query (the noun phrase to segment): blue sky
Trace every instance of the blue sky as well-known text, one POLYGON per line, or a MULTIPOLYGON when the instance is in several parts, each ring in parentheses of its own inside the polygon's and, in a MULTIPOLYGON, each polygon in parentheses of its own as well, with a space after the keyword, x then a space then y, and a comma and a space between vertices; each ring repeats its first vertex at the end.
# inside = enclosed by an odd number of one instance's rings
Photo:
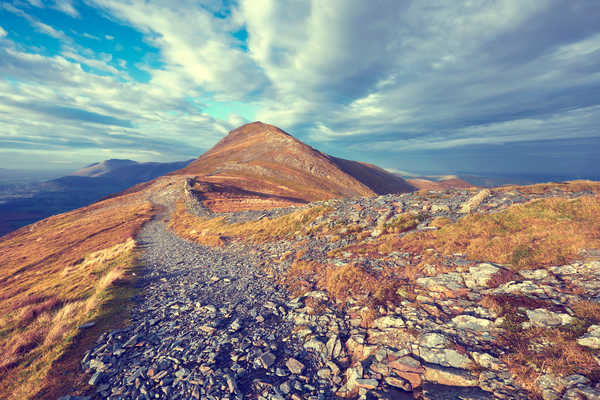
POLYGON ((172 161, 196 157, 234 128, 253 119, 272 123, 319 149, 337 156, 371 162, 390 169, 417 171, 536 173, 579 176, 600 175, 596 154, 600 144, 600 2, 595 0, 465 1, 332 0, 328 1, 246 0, 233 1, 101 0, 63 1, 17 0, 0 2, 0 168, 74 168, 108 158, 129 158, 141 161, 172 161))

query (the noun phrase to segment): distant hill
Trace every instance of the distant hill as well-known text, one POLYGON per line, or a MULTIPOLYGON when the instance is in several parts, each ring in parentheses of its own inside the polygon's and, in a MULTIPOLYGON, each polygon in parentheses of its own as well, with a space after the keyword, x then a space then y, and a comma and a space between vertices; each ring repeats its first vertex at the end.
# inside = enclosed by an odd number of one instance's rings
POLYGON ((18 228, 50 216, 78 208, 99 200, 113 193, 120 192, 129 187, 155 178, 181 168, 188 164, 192 160, 168 163, 151 162, 141 163, 131 160, 122 160, 113 159, 102 162, 91 164, 84 168, 69 175, 38 183, 30 183, 24 186, 15 186, 14 193, 10 193, 11 188, 7 187, 1 194, 6 200, 0 204, 0 236, 18 228))
POLYGON ((150 163, 139 163, 135 161, 126 159, 110 159, 102 162, 97 162, 89 165, 69 175, 75 176, 79 176, 94 177, 105 176, 115 172, 114 171, 122 168, 136 166, 142 166, 150 163))
POLYGON ((476 186, 460 178, 453 176, 445 176, 436 179, 431 177, 425 178, 416 178, 406 179, 410 184, 420 189, 429 190, 443 190, 453 188, 472 188, 476 187, 476 186))

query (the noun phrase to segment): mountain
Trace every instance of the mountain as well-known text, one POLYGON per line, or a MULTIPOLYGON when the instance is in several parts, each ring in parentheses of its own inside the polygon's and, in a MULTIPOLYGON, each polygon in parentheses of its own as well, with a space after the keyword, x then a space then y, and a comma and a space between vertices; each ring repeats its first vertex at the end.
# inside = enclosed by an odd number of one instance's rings
POLYGON ((69 171, 61 170, 24 170, 0 168, 0 188, 6 185, 15 184, 25 185, 25 184, 38 182, 51 179, 65 175, 69 171))
POLYGON ((69 175, 76 176, 97 177, 113 173, 117 170, 121 168, 134 166, 141 164, 132 160, 124 159, 111 159, 101 162, 97 162, 89 165, 69 175))
MULTIPOLYGON (((309 147, 269 124, 251 123, 235 130, 191 164, 79 209, 55 215, 0 237, 0 399, 57 399, 64 395, 167 399, 177 395, 193 398, 318 397, 356 399, 362 392, 366 397, 439 399, 444 398, 561 398, 599 398, 600 369, 596 355, 600 338, 600 182, 581 181, 531 186, 401 193, 414 190, 406 181, 372 165, 332 157, 309 147), (244 211, 211 216, 211 211, 244 211)), ((99 176, 68 176, 53 185, 70 188, 105 179, 113 173, 123 176, 135 163, 112 170, 109 164, 87 166, 85 173, 99 176)))
POLYGON ((259 201, 252 204, 245 200, 252 197, 259 197, 271 201, 295 203, 327 199, 337 197, 372 196, 379 194, 411 192, 415 189, 403 179, 373 165, 337 158, 321 152, 301 142, 277 127, 260 122, 254 122, 242 126, 232 131, 211 149, 184 168, 171 174, 197 176, 200 181, 212 184, 212 190, 204 193, 206 204, 217 207, 218 199, 228 196, 231 203, 235 203, 234 198, 238 200, 238 206, 244 199, 246 208, 261 207, 267 203, 259 201))
POLYGON ((34 222, 52 215, 75 209, 97 201, 113 193, 120 192, 133 185, 150 180, 181 168, 188 164, 191 160, 167 163, 150 162, 140 163, 130 160, 122 160, 113 159, 92 164, 69 175, 38 183, 31 183, 24 186, 8 187, 2 193, 4 200, 0 205, 0 236, 20 227, 34 222))

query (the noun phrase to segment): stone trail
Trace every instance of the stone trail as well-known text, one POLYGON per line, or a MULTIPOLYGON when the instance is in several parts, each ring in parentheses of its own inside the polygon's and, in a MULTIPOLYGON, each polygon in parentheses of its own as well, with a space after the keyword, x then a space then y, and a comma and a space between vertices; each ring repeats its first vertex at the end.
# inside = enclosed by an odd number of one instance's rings
POLYGON ((292 325, 287 318, 287 293, 267 278, 242 254, 235 254, 197 245, 182 239, 167 230, 162 218, 157 218, 144 226, 137 238, 143 253, 141 263, 146 266, 142 278, 143 292, 135 301, 131 326, 104 334, 82 360, 82 366, 92 372, 91 382, 101 398, 118 399, 153 399, 158 398, 183 399, 290 398, 332 398, 327 382, 319 379, 316 373, 314 356, 296 343, 291 336, 292 325))

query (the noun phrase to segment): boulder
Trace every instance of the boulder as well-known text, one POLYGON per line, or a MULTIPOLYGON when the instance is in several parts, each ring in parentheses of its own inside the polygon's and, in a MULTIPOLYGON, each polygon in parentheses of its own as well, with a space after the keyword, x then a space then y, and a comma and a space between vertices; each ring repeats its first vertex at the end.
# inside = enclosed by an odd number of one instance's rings
POLYGON ((467 371, 459 369, 442 367, 437 365, 425 365, 425 371, 423 377, 425 381, 449 386, 470 387, 474 387, 478 386, 479 381, 477 376, 474 375, 467 371))
POLYGON ((577 343, 582 346, 596 350, 600 348, 600 325, 591 325, 588 329, 585 335, 578 339, 577 338, 577 343))
POLYGON ((464 279, 465 286, 471 289, 485 288, 488 287, 489 282, 494 275, 500 270, 500 268, 490 263, 482 263, 477 265, 469 267, 469 273, 465 273, 463 277, 464 279))

